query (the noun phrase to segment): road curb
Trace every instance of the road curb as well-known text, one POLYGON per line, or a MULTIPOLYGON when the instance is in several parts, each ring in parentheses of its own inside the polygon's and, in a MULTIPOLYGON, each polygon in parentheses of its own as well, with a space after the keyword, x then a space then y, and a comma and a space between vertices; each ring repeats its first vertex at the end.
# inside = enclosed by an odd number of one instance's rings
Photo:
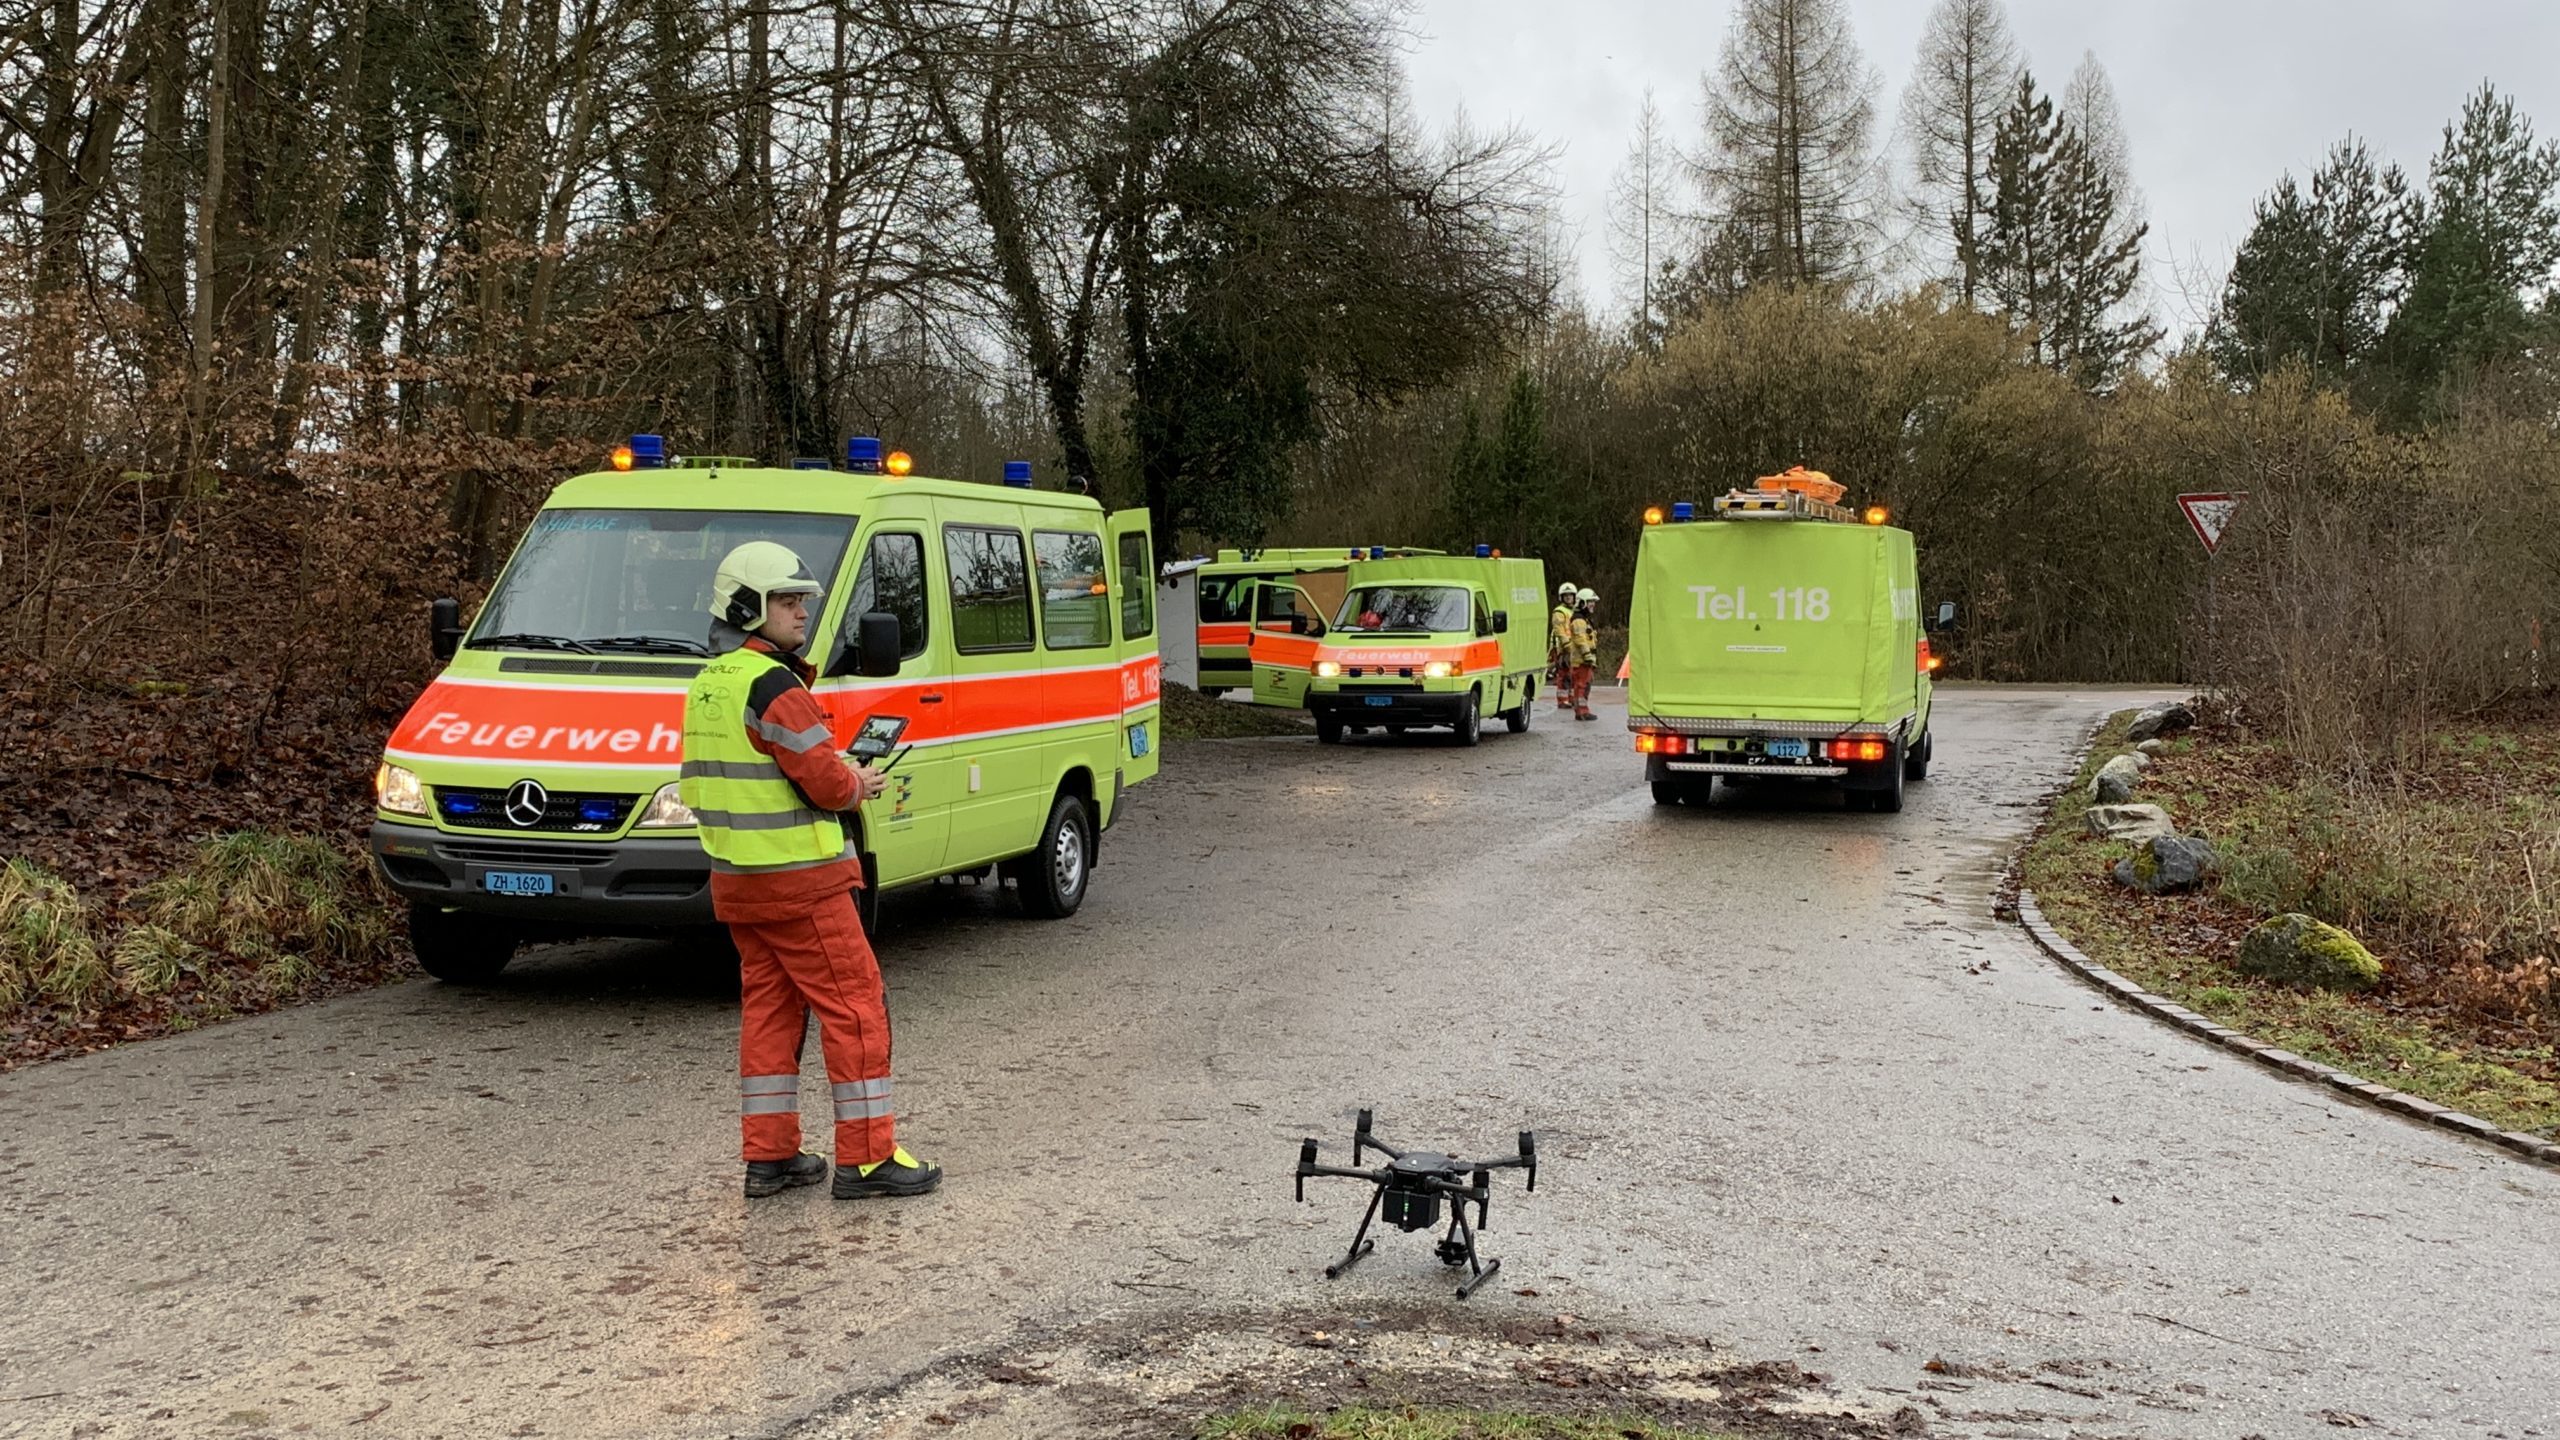
POLYGON ((2486 1121, 2262 1042, 2218 1024, 2142 987, 2136 982, 2095 962, 2059 933, 2044 916, 2032 891, 2020 888, 2015 904, 2021 926, 2042 950, 2093 986, 2146 1014, 2293 1079, 2313 1083, 2421 1123, 2488 1142, 2526 1160, 2560 1170, 2560 1145, 2518 1132, 2504 1131, 2486 1121))

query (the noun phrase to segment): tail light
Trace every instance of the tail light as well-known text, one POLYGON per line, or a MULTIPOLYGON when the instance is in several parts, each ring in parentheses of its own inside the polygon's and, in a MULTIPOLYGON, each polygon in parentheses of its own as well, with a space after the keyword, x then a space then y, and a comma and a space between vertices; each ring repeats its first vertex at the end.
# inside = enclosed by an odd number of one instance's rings
POLYGON ((1889 742, 1882 737, 1866 736, 1839 737, 1829 743, 1829 759, 1853 761, 1882 761, 1889 754, 1889 742))
POLYGON ((1681 755, 1688 753, 1690 747, 1686 738, 1681 735, 1650 731, 1642 731, 1636 735, 1636 751, 1641 754, 1681 755))

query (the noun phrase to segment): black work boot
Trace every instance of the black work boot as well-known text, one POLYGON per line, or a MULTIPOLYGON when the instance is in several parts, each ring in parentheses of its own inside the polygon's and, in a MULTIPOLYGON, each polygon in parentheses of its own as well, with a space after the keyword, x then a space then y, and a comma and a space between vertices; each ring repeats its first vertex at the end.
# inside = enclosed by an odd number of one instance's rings
POLYGON ((788 1159, 746 1162, 744 1194, 750 1198, 769 1196, 787 1188, 815 1184, 827 1178, 830 1168, 828 1159, 822 1155, 805 1151, 788 1159))
POLYGON ((921 1196, 935 1190, 942 1177, 941 1167, 919 1161, 900 1146, 890 1159, 868 1166, 841 1166, 836 1171, 832 1192, 836 1199, 884 1198, 921 1196))

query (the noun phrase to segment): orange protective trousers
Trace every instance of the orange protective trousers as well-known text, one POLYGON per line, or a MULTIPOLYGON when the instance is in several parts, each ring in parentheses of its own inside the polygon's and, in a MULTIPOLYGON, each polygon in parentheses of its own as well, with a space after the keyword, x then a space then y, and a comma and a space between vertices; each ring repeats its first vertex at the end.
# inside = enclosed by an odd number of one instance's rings
POLYGON ((741 959, 740 1069, 743 1158, 748 1162, 787 1159, 800 1151, 799 1069, 808 1016, 816 1012, 833 1104, 836 1164, 866 1164, 891 1158, 897 1142, 890 1098, 891 1033, 879 969, 849 893, 836 893, 804 916, 778 922, 728 925, 741 959))

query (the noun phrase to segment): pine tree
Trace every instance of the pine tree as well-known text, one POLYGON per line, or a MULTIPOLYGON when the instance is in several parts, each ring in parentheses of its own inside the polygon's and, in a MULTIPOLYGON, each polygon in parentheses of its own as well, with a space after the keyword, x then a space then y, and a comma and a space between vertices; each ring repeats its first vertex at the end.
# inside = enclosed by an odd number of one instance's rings
POLYGON ((1938 0, 1927 19, 1911 85, 1903 98, 1902 125, 1911 153, 1915 197, 1927 215, 1923 228, 1935 231, 1941 224, 1952 241, 1953 281, 1960 299, 1968 308, 1975 303, 1978 277, 1971 260, 1993 140, 2000 114, 2009 101, 2020 61, 2001 0, 1938 0))
POLYGON ((2216 313, 2207 330, 2206 346, 2226 375, 2241 381, 2255 380, 2289 360, 2302 361, 2319 380, 2339 384, 2361 375, 2375 358, 2387 315, 2404 287, 2417 205, 2398 166, 2378 167, 2363 141, 2351 137, 2336 144, 2312 176, 2307 194, 2289 173, 2255 205, 2252 228, 2239 247, 2216 313))
POLYGON ((2420 225, 2407 295, 2388 327, 2384 344, 2401 389, 2404 418, 2425 403, 2441 382, 2459 370, 2512 355, 2524 349, 2539 322, 2533 310, 2551 297, 2554 266, 2560 266, 2560 142, 2535 143, 2532 124, 2508 98, 2485 85, 2466 102, 2458 124, 2446 126, 2443 146, 2430 167, 2429 194, 2420 225))
POLYGON ((1624 159, 1611 180, 1607 203, 1609 253, 1622 300, 1632 301, 1634 329, 1639 336, 1658 336, 1664 317, 1658 305, 1658 291, 1665 282, 1665 269, 1685 248, 1679 237, 1682 226, 1674 201, 1678 162, 1662 115, 1649 87, 1641 101, 1636 130, 1624 159))
POLYGON ((2103 163, 2037 86, 2031 73, 2023 73, 1994 134, 1981 229, 1966 251, 1984 290, 2004 312, 2026 327, 2035 359, 2094 391, 2110 385, 2160 337, 2146 314, 2126 309, 2139 283, 2140 245, 2148 226, 2120 226, 2114 187, 2103 163))
POLYGON ((1872 229, 1871 129, 1876 78, 1859 55, 1840 0, 1741 0, 1716 70, 1706 79, 1707 148, 1695 165, 1701 188, 1719 211, 1719 231, 1742 237, 1749 279, 1786 285, 1823 284, 1854 278, 1862 268, 1872 229))

